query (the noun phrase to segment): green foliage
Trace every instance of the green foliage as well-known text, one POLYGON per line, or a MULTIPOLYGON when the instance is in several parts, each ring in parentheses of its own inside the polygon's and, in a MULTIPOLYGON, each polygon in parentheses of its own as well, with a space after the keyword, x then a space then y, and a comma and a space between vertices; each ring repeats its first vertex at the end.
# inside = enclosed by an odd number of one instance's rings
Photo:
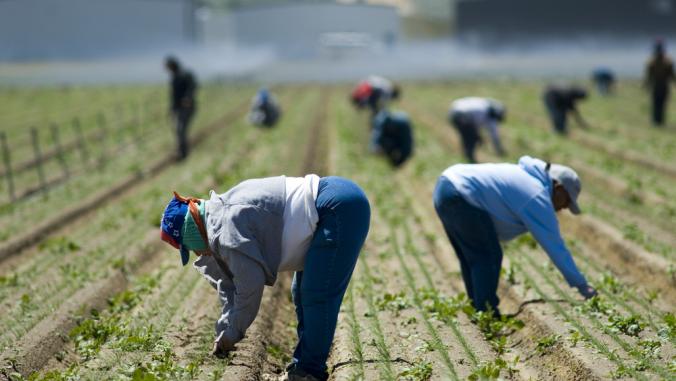
POLYGON ((81 249, 80 245, 66 237, 51 237, 39 244, 39 249, 42 250, 47 251, 51 254, 60 255, 66 254, 78 251, 81 249))
POLYGON ((406 368, 398 375, 398 379, 410 381, 425 381, 430 379, 433 372, 433 368, 431 363, 426 361, 417 361, 415 365, 406 368))
POLYGON ((12 273, 14 274, 4 275, 0 275, 0 286, 7 287, 17 287, 19 284, 19 277, 17 273, 12 273))
POLYGON ((401 292, 396 294, 386 293, 383 295, 376 298, 375 303, 376 307, 381 311, 388 310, 394 312, 398 315, 399 311, 412 307, 408 299, 403 292, 401 292))
POLYGON ((279 346, 275 344, 269 344, 266 348, 266 352, 271 356, 278 361, 282 363, 286 363, 290 361, 290 356, 279 346))
POLYGON ((663 316, 663 320, 664 326, 658 332, 659 336, 663 337, 668 338, 672 340, 676 339, 676 317, 673 313, 669 312, 663 316))
POLYGON ((494 350, 500 355, 506 352, 506 337, 515 331, 524 327, 524 323, 521 320, 503 315, 499 317, 496 317, 492 310, 486 311, 476 311, 470 316, 472 320, 477 326, 482 333, 485 339, 489 341, 494 350))
POLYGON ((458 312, 464 312, 468 314, 472 313, 472 308, 466 294, 462 293, 452 297, 441 295, 435 290, 426 288, 418 289, 418 295, 421 300, 425 310, 429 312, 432 317, 444 322, 449 322, 456 318, 458 312))
POLYGON ((539 354, 541 354, 545 353, 548 349, 553 347, 554 346, 559 342, 560 336, 561 335, 551 334, 541 338, 537 341, 536 350, 539 354))
POLYGON ((613 332, 621 332, 627 335, 637 337, 639 333, 643 331, 645 325, 642 321, 640 317, 636 315, 632 315, 627 317, 623 317, 617 314, 613 314, 608 317, 608 325, 613 332))
POLYGON ((468 381, 487 381, 500 380, 500 375, 503 370, 507 370, 510 375, 519 372, 513 367, 519 360, 518 356, 511 364, 502 358, 497 358, 493 361, 481 363, 479 367, 474 370, 468 377, 468 381))

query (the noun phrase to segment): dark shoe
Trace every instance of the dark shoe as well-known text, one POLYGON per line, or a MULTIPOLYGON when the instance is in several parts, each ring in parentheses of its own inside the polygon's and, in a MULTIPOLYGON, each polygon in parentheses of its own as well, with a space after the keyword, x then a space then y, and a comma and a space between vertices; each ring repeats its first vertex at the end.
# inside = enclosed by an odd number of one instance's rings
POLYGON ((307 372, 302 369, 295 364, 290 364, 287 368, 287 380, 290 381, 322 381, 322 380, 307 372))

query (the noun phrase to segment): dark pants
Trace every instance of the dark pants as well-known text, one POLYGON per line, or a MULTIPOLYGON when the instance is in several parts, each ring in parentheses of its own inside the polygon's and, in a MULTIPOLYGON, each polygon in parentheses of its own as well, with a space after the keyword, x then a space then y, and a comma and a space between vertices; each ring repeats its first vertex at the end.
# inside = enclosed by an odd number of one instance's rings
POLYGON ((664 125, 665 117, 665 112, 667 101, 669 97, 669 93, 667 89, 661 89, 657 88, 652 90, 652 115, 653 125, 660 126, 664 125))
POLYGON ((298 321, 297 331, 298 343, 293 355, 296 366, 322 380, 328 378, 326 363, 334 336, 340 306, 362 247, 368 233, 370 221, 370 207, 364 192, 352 181, 338 177, 325 177, 320 180, 316 203, 319 219, 305 262, 303 271, 295 273, 292 289, 292 294, 298 321))
POLYGON ((451 115, 451 122, 460 135, 464 154, 467 159, 470 163, 476 163, 475 152, 477 146, 481 141, 477 126, 472 121, 465 118, 458 114, 451 115))
POLYGON ((544 100, 545 105, 550 119, 554 128, 555 132, 563 135, 567 133, 567 115, 566 110, 561 107, 549 96, 545 95, 544 100))
POLYGON ((492 221, 487 212, 473 206, 464 200, 451 182, 443 176, 438 179, 433 197, 435 209, 460 262, 463 279, 468 297, 472 300, 475 310, 484 311, 489 307, 496 313, 499 313, 498 309, 499 299, 497 295, 497 291, 503 253, 492 221))
POLYGON ((178 155, 179 159, 184 159, 187 157, 189 149, 188 138, 188 131, 190 124, 194 111, 192 108, 179 108, 181 109, 174 110, 175 130, 177 138, 178 150, 178 155))

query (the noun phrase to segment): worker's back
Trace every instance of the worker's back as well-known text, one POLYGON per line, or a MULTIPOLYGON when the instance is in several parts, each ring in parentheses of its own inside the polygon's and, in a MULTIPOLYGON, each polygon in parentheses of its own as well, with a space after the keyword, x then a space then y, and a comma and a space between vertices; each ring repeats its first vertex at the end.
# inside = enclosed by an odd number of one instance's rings
POLYGON ((654 89, 660 89, 664 90, 668 89, 670 82, 675 79, 673 64, 672 60, 666 55, 653 57, 647 64, 647 81, 649 86, 654 89))

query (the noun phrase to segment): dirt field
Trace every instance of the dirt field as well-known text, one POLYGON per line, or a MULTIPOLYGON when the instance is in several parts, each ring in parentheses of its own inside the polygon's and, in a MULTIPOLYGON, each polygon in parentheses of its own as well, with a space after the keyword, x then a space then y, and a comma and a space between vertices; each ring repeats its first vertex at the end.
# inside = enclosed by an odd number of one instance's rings
MULTIPOLYGON (((621 83, 617 95, 605 99, 595 94, 580 107, 592 128, 584 131, 573 124, 570 136, 563 138, 552 134, 539 97, 543 82, 460 82, 404 84, 403 98, 394 107, 408 112, 414 124, 416 144, 413 159, 396 171, 381 158, 368 154, 368 115, 355 111, 347 101, 348 86, 285 86, 276 88, 284 114, 278 127, 266 131, 249 126, 244 115, 254 87, 210 84, 202 94, 200 113, 191 132, 196 144, 190 158, 177 164, 169 158, 174 149, 160 88, 99 88, 0 91, 0 101, 12 99, 11 110, 0 118, 12 146, 12 165, 30 168, 13 179, 16 190, 32 188, 38 175, 30 164, 34 154, 26 126, 33 125, 46 132, 51 122, 65 123, 80 115, 84 134, 93 137, 85 158, 76 146, 64 154, 70 170, 68 177, 56 159, 44 168, 48 178, 57 179, 47 192, 35 192, 11 204, 5 175, 0 178, 0 380, 275 380, 283 373, 295 341, 295 315, 289 294, 290 274, 283 274, 274 288, 267 288, 258 318, 226 361, 210 357, 213 324, 220 310, 215 293, 190 266, 182 268, 176 252, 159 241, 158 220, 172 190, 203 198, 211 188, 223 192, 243 179, 273 175, 334 174, 354 179, 368 193, 372 208, 371 230, 342 306, 329 368, 332 380, 606 380, 676 380, 676 112, 671 114, 669 128, 659 129, 649 126, 647 97, 635 83, 621 83), (577 263, 601 295, 585 302, 564 280, 530 235, 506 244, 500 288, 502 321, 471 310, 464 292, 457 260, 434 211, 431 194, 437 177, 448 166, 463 161, 456 132, 447 124, 446 111, 451 99, 470 94, 502 99, 509 111, 502 133, 510 162, 525 154, 573 166, 583 179, 582 216, 560 215, 561 228, 577 263), (112 106, 119 99, 145 101, 148 117, 127 123, 112 106), (95 115, 104 112, 115 144, 96 133, 95 115), (32 111, 20 111, 35 99, 32 111)), ((479 161, 497 161, 486 138, 479 152, 479 161)), ((43 152, 53 146, 53 136, 43 132, 43 152)), ((77 136, 61 135, 65 143, 77 136)))

